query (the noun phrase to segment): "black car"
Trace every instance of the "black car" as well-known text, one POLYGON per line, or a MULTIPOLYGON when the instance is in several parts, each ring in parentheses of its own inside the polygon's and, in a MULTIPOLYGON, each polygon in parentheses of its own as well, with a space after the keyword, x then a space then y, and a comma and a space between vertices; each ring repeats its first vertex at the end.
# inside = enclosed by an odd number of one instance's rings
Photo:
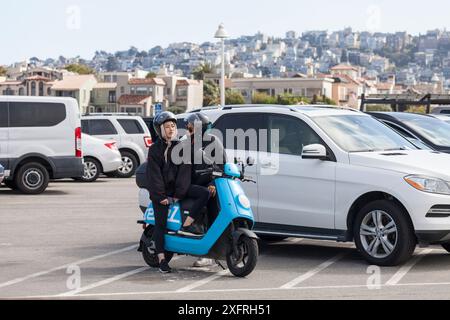
POLYGON ((430 149, 441 152, 450 153, 450 124, 428 115, 410 113, 392 112, 369 112, 369 114, 387 125, 402 135, 414 144, 421 149, 430 149))

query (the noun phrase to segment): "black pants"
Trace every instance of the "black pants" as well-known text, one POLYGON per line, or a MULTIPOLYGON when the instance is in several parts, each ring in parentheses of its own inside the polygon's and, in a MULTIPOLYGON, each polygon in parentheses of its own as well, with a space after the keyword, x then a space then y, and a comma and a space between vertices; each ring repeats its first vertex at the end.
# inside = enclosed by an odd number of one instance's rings
POLYGON ((218 204, 219 200, 217 195, 216 193, 216 197, 211 197, 208 202, 207 207, 208 213, 207 218, 207 222, 208 230, 212 226, 218 216, 220 208, 219 203, 218 204))
POLYGON ((190 208, 190 212, 189 216, 197 222, 203 221, 204 219, 202 212, 202 209, 207 206, 210 194, 208 188, 206 187, 195 185, 190 185, 186 198, 188 198, 194 201, 193 205, 190 208))
POLYGON ((153 201, 154 214, 155 218, 155 227, 153 237, 154 242, 155 240, 156 252, 158 254, 165 253, 165 236, 167 228, 167 222, 169 210, 169 206, 165 206, 153 201))

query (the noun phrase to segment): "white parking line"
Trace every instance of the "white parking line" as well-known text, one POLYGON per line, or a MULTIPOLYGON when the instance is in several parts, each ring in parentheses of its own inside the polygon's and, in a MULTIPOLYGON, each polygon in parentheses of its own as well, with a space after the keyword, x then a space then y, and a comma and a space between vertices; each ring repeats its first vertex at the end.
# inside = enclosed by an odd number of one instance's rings
MULTIPOLYGON (((186 292, 168 291, 141 292, 103 293, 81 294, 73 296, 73 298, 89 298, 102 297, 106 298, 110 297, 127 296, 162 295, 187 294, 218 293, 247 292, 276 291, 284 291, 288 290, 293 291, 322 290, 345 289, 369 289, 366 283, 365 285, 345 285, 323 286, 294 287, 289 289, 275 288, 252 288, 230 289, 191 290, 186 292)), ((443 283, 410 283, 391 285, 381 285, 380 289, 400 287, 418 287, 441 286, 450 286, 450 282, 443 283)), ((61 296, 49 295, 47 296, 29 296, 15 297, 1 298, 4 299, 16 300, 33 299, 56 299, 61 298, 61 296)))
POLYGON ((386 282, 386 285, 389 286, 397 285, 407 274, 414 266, 428 254, 432 252, 434 250, 432 249, 425 249, 427 250, 423 250, 419 253, 411 260, 398 271, 395 275, 391 277, 391 279, 386 282))
POLYGON ((127 272, 113 277, 108 279, 103 280, 79 289, 58 295, 58 297, 69 297, 74 296, 86 291, 102 286, 106 285, 111 283, 128 277, 151 269, 148 267, 143 267, 138 269, 127 272))
MULTIPOLYGON (((79 289, 71 291, 58 295, 58 297, 68 297, 75 296, 83 292, 106 285, 110 284, 116 281, 121 280, 134 275, 141 273, 145 271, 151 270, 151 268, 149 267, 143 267, 124 273, 120 274, 110 278, 100 281, 79 289)), ((181 258, 182 257, 176 257, 172 259, 172 262, 177 260, 181 258)))
POLYGON ((229 270, 225 270, 218 272, 211 276, 202 280, 196 282, 192 284, 182 288, 178 290, 176 290, 176 292, 183 293, 191 291, 206 284, 222 277, 229 274, 229 270))
POLYGON ((284 285, 279 288, 282 289, 289 289, 293 288, 299 284, 311 278, 322 271, 329 267, 338 261, 345 257, 346 253, 341 253, 336 256, 321 264, 317 267, 311 270, 295 279, 284 285))
POLYGON ((19 278, 14 279, 0 284, 0 288, 2 288, 20 283, 27 280, 51 273, 57 271, 66 269, 70 266, 79 265, 97 260, 118 254, 129 251, 138 249, 138 245, 135 245, 107 253, 78 261, 61 266, 57 267, 44 271, 36 273, 26 276, 19 278))

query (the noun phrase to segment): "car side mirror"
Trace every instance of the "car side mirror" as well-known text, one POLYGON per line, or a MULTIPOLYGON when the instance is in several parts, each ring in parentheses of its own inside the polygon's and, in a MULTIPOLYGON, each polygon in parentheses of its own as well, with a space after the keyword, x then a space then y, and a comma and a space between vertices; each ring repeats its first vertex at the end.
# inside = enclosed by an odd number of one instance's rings
POLYGON ((322 145, 318 144, 312 144, 314 145, 309 145, 304 147, 302 153, 302 159, 319 160, 328 160, 326 148, 322 145))
POLYGON ((247 166, 254 166, 255 162, 255 159, 252 157, 248 157, 247 160, 247 166))

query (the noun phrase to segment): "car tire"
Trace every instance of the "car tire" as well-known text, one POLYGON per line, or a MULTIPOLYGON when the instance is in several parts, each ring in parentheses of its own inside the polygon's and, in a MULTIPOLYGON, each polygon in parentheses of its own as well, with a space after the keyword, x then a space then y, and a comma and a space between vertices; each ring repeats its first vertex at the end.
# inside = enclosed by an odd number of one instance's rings
POLYGON ((417 245, 417 240, 415 236, 413 227, 405 211, 398 205, 391 201, 383 200, 379 200, 368 204, 360 210, 356 217, 353 230, 356 247, 366 260, 372 265, 385 266, 396 266, 401 264, 410 259, 417 245))
POLYGON ((38 163, 32 162, 33 163, 28 163, 19 168, 15 176, 14 182, 17 186, 18 190, 25 194, 34 195, 40 194, 44 192, 48 186, 49 180, 49 173, 46 168, 42 165, 38 163))
POLYGON ((2 182, 6 185, 5 186, 12 190, 17 190, 18 188, 15 182, 13 181, 15 180, 5 180, 2 182))
POLYGON ((101 164, 96 159, 90 158, 89 159, 88 157, 84 159, 84 173, 83 177, 80 178, 80 181, 84 182, 89 183, 95 182, 99 177, 102 170, 101 168, 101 164))
POLYGON ((138 162, 136 158, 132 153, 126 151, 122 151, 124 152, 121 152, 122 158, 122 165, 115 173, 116 177, 121 178, 128 178, 132 177, 135 173, 137 169, 138 165, 138 162))

